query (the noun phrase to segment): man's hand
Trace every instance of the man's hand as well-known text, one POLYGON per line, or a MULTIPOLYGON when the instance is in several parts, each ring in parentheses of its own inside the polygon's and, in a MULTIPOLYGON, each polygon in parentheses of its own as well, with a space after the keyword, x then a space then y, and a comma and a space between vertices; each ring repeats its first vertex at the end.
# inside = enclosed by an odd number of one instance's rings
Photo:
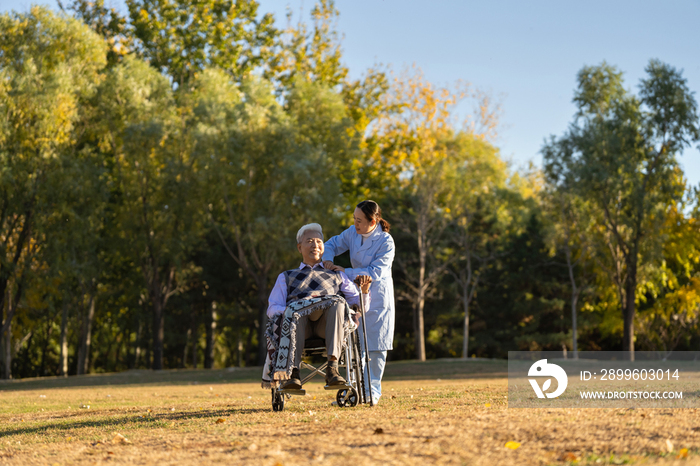
POLYGON ((366 275, 361 275, 356 277, 354 281, 360 288, 362 293, 365 294, 369 293, 370 286, 372 282, 372 278, 366 275))

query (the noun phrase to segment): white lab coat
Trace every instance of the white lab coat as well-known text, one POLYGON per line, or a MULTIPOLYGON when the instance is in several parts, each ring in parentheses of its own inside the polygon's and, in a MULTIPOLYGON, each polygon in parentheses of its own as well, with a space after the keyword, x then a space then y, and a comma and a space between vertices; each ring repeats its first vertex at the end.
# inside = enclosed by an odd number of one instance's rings
POLYGON ((368 344, 370 351, 383 351, 393 349, 393 341, 395 322, 395 309, 393 283, 391 267, 395 254, 395 247, 393 239, 390 234, 383 231, 381 225, 377 225, 372 234, 362 243, 362 236, 356 232, 354 225, 347 229, 340 234, 329 239, 325 244, 323 259, 333 261, 335 257, 349 250, 352 267, 345 269, 345 273, 351 280, 360 275, 369 275, 373 281, 370 287, 371 304, 365 318, 367 329, 368 344))

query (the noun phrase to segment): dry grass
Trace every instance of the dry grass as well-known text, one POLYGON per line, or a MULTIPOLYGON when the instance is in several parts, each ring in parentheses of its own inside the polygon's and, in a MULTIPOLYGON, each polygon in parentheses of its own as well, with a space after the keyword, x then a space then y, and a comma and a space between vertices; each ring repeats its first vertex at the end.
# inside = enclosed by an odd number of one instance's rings
POLYGON ((501 361, 437 362, 425 363, 389 363, 381 405, 341 409, 330 405, 336 393, 322 390, 321 381, 307 385, 307 397, 291 399, 282 413, 272 413, 269 392, 258 388, 259 369, 207 371, 167 371, 156 374, 147 371, 60 379, 39 379, 0 384, 0 464, 187 464, 212 463, 280 465, 315 464, 466 464, 483 465, 506 464, 700 464, 700 414, 694 409, 661 410, 593 409, 507 409, 506 363, 501 361), (521 444, 514 450, 505 447, 507 441, 521 444), (116 433, 123 435, 130 443, 114 439, 116 433))

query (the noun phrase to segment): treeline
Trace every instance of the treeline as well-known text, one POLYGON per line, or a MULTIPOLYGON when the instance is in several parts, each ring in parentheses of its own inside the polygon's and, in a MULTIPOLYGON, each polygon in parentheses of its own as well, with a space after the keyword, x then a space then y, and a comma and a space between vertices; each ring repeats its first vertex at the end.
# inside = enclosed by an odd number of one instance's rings
POLYGON ((99 2, 75 1, 59 14, 41 7, 0 16, 0 291, 2 313, 1 367, 5 378, 124 370, 131 368, 226 367, 260 363, 267 298, 277 273, 299 263, 293 235, 303 223, 320 222, 329 237, 348 226, 355 203, 371 197, 381 204, 398 246, 394 270, 398 319, 392 359, 478 356, 501 357, 517 349, 699 349, 700 255, 698 191, 687 186, 676 156, 699 138, 696 103, 680 71, 653 60, 636 96, 624 90, 621 74, 607 64, 582 69, 574 97, 579 109, 567 133, 544 144, 545 169, 518 173, 502 160, 494 144, 499 108, 487 95, 461 82, 449 87, 434 86, 413 68, 397 76, 379 67, 352 81, 344 65, 334 22, 338 14, 332 1, 321 0, 311 11, 311 20, 278 31, 271 15, 260 16, 257 2, 128 0, 126 18, 99 2), (475 111, 459 121, 454 107, 466 101, 475 111))

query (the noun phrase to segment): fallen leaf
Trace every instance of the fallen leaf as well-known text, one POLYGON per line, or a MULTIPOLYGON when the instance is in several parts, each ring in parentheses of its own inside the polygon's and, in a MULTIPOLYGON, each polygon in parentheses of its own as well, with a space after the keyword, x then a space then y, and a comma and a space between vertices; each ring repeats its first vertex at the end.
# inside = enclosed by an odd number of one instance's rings
POLYGON ((382 428, 376 428, 374 432, 374 434, 383 434, 384 432, 382 428))
POLYGON ((505 447, 509 449, 514 450, 520 447, 522 445, 519 443, 514 441, 510 441, 505 444, 505 447))
POLYGON ((491 407, 491 404, 490 403, 486 403, 485 406, 485 407, 489 408, 487 407, 491 407))
POLYGON ((219 418, 216 420, 216 424, 226 423, 225 422, 225 420, 223 418, 219 418))
POLYGON ((115 444, 131 444, 132 442, 121 434, 119 433, 115 433, 112 439, 112 443, 115 444))
POLYGON ((561 456, 560 459, 561 461, 565 461, 572 462, 578 461, 578 457, 574 454, 571 452, 567 452, 561 456))
POLYGON ((665 443, 667 448, 668 452, 673 452, 674 448, 674 446, 670 439, 667 439, 665 443))
POLYGON ((679 452, 679 454, 675 457, 678 459, 687 458, 688 456, 688 449, 686 448, 682 448, 679 452))

